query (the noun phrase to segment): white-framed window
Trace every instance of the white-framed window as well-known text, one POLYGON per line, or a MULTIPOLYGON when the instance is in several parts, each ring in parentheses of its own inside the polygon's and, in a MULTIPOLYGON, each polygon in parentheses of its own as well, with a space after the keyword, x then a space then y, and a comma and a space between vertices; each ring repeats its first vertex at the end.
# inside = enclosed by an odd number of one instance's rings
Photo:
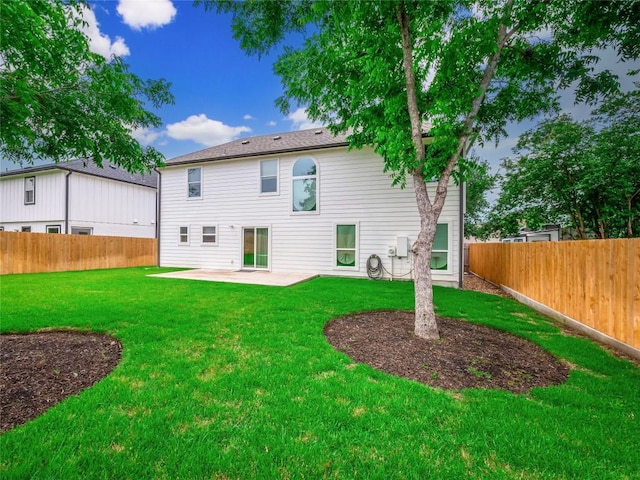
POLYGON ((217 245, 217 226, 202 226, 202 245, 217 245))
POLYGON ((32 231, 31 226, 22 226, 21 228, 21 232, 27 232, 27 233, 32 231))
POLYGON ((30 177, 26 177, 24 187, 24 204, 26 205, 35 204, 35 197, 36 189, 35 191, 36 186, 35 182, 36 182, 35 176, 30 177))
POLYGON ((0 226, 0 231, 4 231, 5 230, 4 226, 0 226))
POLYGON ((179 229, 179 244, 182 245, 188 245, 189 243, 189 227, 187 226, 180 226, 179 229))
POLYGON ((431 263, 431 270, 436 272, 441 271, 451 271, 450 256, 450 249, 451 251, 450 241, 451 237, 450 232, 450 223, 438 223, 436 227, 436 232, 432 248, 431 263))
POLYGON ((318 212, 318 175, 316 162, 311 157, 301 157, 294 163, 292 173, 292 210, 295 213, 310 212, 318 212))
POLYGON ((340 268, 355 269, 358 265, 358 253, 357 249, 358 241, 358 223, 346 223, 344 224, 336 224, 334 232, 335 234, 335 251, 334 266, 340 268))
POLYGON ((277 159, 260 160, 260 194, 277 194, 279 190, 279 180, 278 176, 279 168, 279 163, 277 159))
POLYGON ((196 167, 194 168, 188 168, 187 171, 188 194, 188 198, 202 198, 202 167, 196 167))
POLYGON ((46 228, 46 233, 57 233, 57 234, 61 233, 61 225, 47 225, 46 228))
POLYGON ((71 233, 73 234, 82 235, 92 235, 93 229, 90 227, 72 227, 71 229, 71 233))

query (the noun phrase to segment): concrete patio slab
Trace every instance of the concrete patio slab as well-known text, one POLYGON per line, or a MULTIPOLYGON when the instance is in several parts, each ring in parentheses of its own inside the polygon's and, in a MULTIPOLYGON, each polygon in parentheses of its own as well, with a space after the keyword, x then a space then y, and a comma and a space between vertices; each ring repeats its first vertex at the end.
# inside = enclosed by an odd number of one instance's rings
POLYGON ((195 269, 188 270, 148 275, 152 277, 158 277, 220 282, 236 283, 260 285, 273 286, 289 286, 306 281, 317 276, 317 274, 301 273, 273 273, 265 271, 251 270, 230 271, 206 269, 195 269))

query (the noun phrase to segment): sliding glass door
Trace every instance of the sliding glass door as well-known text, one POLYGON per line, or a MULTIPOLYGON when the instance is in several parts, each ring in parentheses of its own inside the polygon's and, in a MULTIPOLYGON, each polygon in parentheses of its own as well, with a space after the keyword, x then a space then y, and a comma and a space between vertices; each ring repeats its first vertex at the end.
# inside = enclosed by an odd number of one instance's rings
POLYGON ((269 228, 260 227, 245 227, 243 230, 243 268, 258 269, 269 269, 269 264, 268 258, 269 250, 269 228))

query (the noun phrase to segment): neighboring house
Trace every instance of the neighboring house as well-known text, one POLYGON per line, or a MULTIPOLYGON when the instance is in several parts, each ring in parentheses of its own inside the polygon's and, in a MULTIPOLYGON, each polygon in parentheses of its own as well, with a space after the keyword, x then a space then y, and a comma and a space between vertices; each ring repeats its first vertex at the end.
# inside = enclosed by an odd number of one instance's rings
POLYGON ((515 236, 502 238, 500 241, 503 243, 516 243, 535 242, 558 241, 563 240, 560 224, 551 224, 547 225, 544 225, 540 231, 533 231, 527 228, 521 228, 519 234, 515 236))
POLYGON ((102 169, 87 160, 77 160, 70 162, 37 166, 0 173, 0 230, 26 232, 143 237, 155 238, 156 234, 157 196, 157 172, 147 175, 132 174, 107 162, 102 169))
MULTIPOLYGON (((411 245, 416 239, 420 225, 414 190, 409 178, 406 188, 392 187, 390 177, 383 172, 383 159, 370 148, 349 151, 345 136, 333 137, 325 128, 241 139, 169 160, 160 171, 160 239, 159 265, 164 266, 235 270, 266 270, 279 273, 298 272, 360 277, 383 273, 385 278, 411 279, 413 264, 411 245), (385 270, 380 269, 377 260, 371 255, 377 255, 385 270)), ((432 258, 433 283, 458 286, 461 280, 461 233, 460 188, 451 183, 446 203, 439 220, 432 258)), ((429 184, 429 193, 434 194, 436 184, 429 184)))

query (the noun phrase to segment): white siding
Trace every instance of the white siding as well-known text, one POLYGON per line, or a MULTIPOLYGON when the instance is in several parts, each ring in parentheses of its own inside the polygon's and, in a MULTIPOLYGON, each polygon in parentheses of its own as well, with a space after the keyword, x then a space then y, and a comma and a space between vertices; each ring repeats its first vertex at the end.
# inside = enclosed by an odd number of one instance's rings
MULTIPOLYGON (((91 228, 94 235, 103 235, 145 237, 154 238, 156 233, 156 189, 74 172, 69 177, 69 234, 72 227, 91 228)), ((45 233, 47 225, 60 225, 62 234, 65 230, 66 178, 68 172, 60 170, 49 170, 30 174, 0 177, 0 225, 7 231, 19 230, 24 226, 30 226, 32 232, 45 233), (24 177, 36 176, 35 204, 24 205, 24 177)))
POLYGON ((73 227, 92 228, 94 235, 105 235, 155 238, 156 190, 151 188, 89 175, 85 175, 74 172, 70 179, 69 230, 73 227))
POLYGON ((47 171, 45 172, 38 172, 26 175, 20 175, 0 178, 0 223, 7 231, 20 230, 21 226, 31 226, 33 232, 45 232, 45 224, 62 224, 64 219, 64 195, 60 196, 60 192, 64 192, 65 174, 60 171, 47 171), (25 177, 35 177, 35 204, 24 205, 25 177))
MULTIPOLYGON (((236 270, 242 266, 242 227, 270 227, 270 269, 274 272, 311 272, 326 275, 367 276, 366 263, 370 255, 376 254, 381 258, 386 269, 398 277, 411 278, 411 257, 390 259, 387 255, 388 246, 396 246, 397 236, 406 236, 411 244, 415 240, 420 227, 413 188, 409 185, 404 189, 391 186, 391 179, 383 171, 383 160, 369 149, 347 152, 343 147, 306 154, 300 153, 279 156, 279 194, 260 195, 259 161, 267 157, 203 163, 202 199, 187 199, 187 169, 195 165, 168 167, 162 171, 161 231, 160 238, 161 265, 236 270), (291 180, 293 163, 304 155, 315 159, 318 169, 318 213, 291 213, 291 180), (336 268, 335 263, 335 225, 341 223, 358 225, 357 259, 355 268, 336 268), (201 240, 201 226, 218 226, 218 245, 203 246, 201 240), (180 226, 189 226, 189 245, 178 245, 180 226)), ((452 184, 439 223, 449 222, 450 269, 445 272, 433 272, 434 282, 456 285, 458 279, 459 189, 452 184)))

